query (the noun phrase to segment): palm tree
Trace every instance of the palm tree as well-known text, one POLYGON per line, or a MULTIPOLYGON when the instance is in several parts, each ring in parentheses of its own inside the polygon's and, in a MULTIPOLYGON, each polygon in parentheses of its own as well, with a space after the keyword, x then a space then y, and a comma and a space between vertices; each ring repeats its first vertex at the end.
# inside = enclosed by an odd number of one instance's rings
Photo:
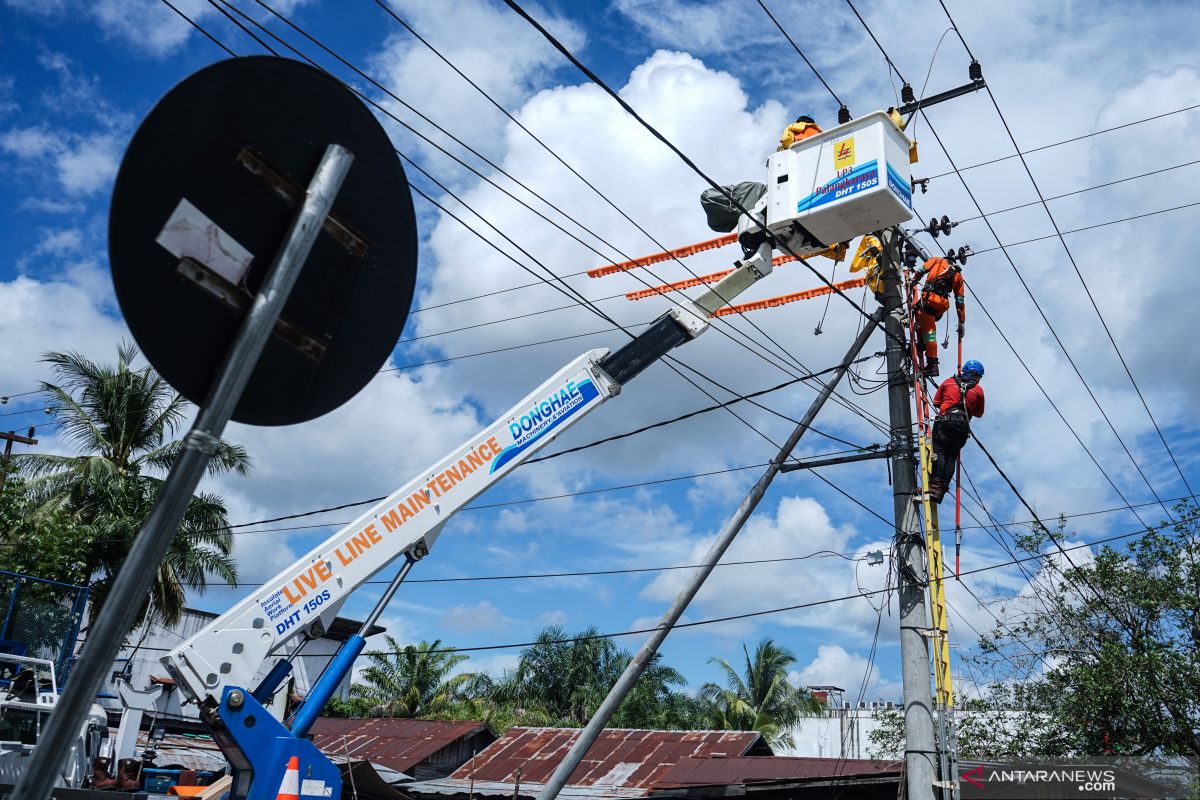
MULTIPOLYGON (((611 639, 599 636, 594 626, 576 634, 568 634, 560 626, 550 626, 540 631, 533 645, 523 651, 517 668, 502 678, 495 689, 496 700, 529 715, 551 720, 550 724, 579 727, 585 725, 631 660, 631 653, 617 647, 611 639)), ((671 688, 687 682, 676 669, 661 663, 661 654, 656 654, 610 722, 617 727, 656 728, 694 728, 697 717, 688 696, 671 688)))
POLYGON ((471 673, 451 674, 456 666, 466 660, 467 656, 442 651, 440 639, 402 647, 392 636, 386 635, 387 651, 366 653, 371 665, 362 671, 363 682, 351 685, 351 695, 372 701, 374 712, 384 716, 411 718, 436 714, 460 698, 464 689, 476 676, 471 673))
MULTIPOLYGON (((170 438, 183 423, 189 406, 151 367, 133 368, 138 351, 131 343, 119 345, 116 365, 97 364, 75 352, 49 352, 41 359, 52 366, 55 381, 40 384, 64 440, 76 449, 76 455, 25 454, 13 459, 27 477, 35 514, 65 512, 91 533, 85 574, 98 577, 91 583, 92 615, 98 613, 136 535, 157 499, 165 475, 180 454, 183 442, 170 438)), ((193 496, 139 614, 139 621, 148 614, 169 624, 179 621, 188 589, 204 592, 210 576, 234 585, 238 576, 231 554, 232 537, 223 500, 215 494, 201 492, 193 496)), ((251 461, 243 447, 222 441, 209 466, 209 474, 246 474, 251 461)))
POLYGON ((803 715, 820 712, 823 706, 807 692, 791 685, 787 678, 787 669, 796 662, 796 657, 788 650, 776 644, 767 637, 759 642, 752 657, 744 644, 743 649, 745 659, 744 670, 741 674, 723 658, 713 657, 708 662, 717 664, 724 674, 726 686, 706 682, 699 694, 709 705, 712 724, 719 729, 759 731, 769 744, 789 747, 795 745, 789 730, 803 715))

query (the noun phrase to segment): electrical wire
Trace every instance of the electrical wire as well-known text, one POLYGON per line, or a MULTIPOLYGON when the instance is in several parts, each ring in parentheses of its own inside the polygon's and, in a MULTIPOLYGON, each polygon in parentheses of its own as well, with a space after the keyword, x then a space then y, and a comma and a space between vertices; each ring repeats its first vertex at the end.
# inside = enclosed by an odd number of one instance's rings
MULTIPOLYGON (((534 133, 477 83, 470 78, 439 50, 431 44, 381 0, 374 1, 397 23, 412 35, 462 78, 520 129, 592 191, 648 238, 663 250, 667 248, 632 218, 627 213, 534 133)), ((739 312, 739 316, 749 322, 754 329, 774 344, 804 371, 809 369, 764 331, 739 312)), ((675 261, 685 268, 693 277, 698 277, 679 257, 672 257, 675 261)), ((622 257, 629 261, 628 255, 621 253, 622 257)), ((737 332, 736 327, 729 322, 730 326, 737 332)))
MULTIPOLYGON (((463 583, 550 579, 656 573, 699 568, 700 564, 685 564, 679 565, 575 571, 450 577, 418 579, 406 578, 404 584, 424 584, 463 583)), ((816 558, 837 558, 854 563, 865 557, 828 550, 819 550, 800 556, 790 556, 719 562, 717 567, 746 566, 804 561, 816 558)), ((216 582, 208 581, 206 587, 222 586, 237 588, 265 586, 269 584, 258 582, 216 582)), ((391 579, 365 581, 358 585, 390 585, 391 579)))
MULTIPOLYGON (((754 223, 761 230, 769 234, 765 224, 755 218, 740 202, 696 165, 694 161, 683 152, 656 128, 644 119, 632 106, 604 81, 585 65, 558 39, 527 12, 514 0, 503 0, 506 4, 538 31, 544 38, 590 80, 607 94, 644 128, 662 143, 709 185, 726 197, 730 204, 754 223)), ((836 287, 821 273, 805 261, 800 260, 822 283, 845 300, 863 316, 882 329, 882 324, 873 320, 871 314, 859 305, 842 290, 836 287)), ((786 244, 777 243, 780 248, 790 255, 799 258, 786 244)))
MULTIPOLYGON (((1112 225, 1136 220, 1193 207, 1200 206, 1200 201, 1197 201, 1162 209, 1077 228, 1062 231, 1063 235, 1075 233, 1106 227, 1112 225)), ((970 251, 972 256, 1025 244, 1057 238, 1058 234, 1049 234, 1042 236, 1031 238, 993 247, 989 247, 970 251)), ((978 216, 971 219, 983 219, 983 216, 978 216)))
MULTIPOLYGON (((973 301, 981 310, 998 333, 1003 341, 1039 391, 1106 481, 1125 505, 1143 525, 1147 524, 1141 517, 1108 472, 1069 421, 1059 406, 1050 395, 1041 381, 1036 378, 1028 364, 1018 351, 985 304, 968 281, 964 277, 964 284, 973 301)), ((941 243, 936 244, 941 250, 941 243)))
MULTIPOLYGON (((888 587, 865 592, 831 597, 779 607, 687 622, 678 622, 671 626, 672 630, 702 627, 831 605, 870 596, 881 595, 891 591, 888 587)), ((431 653, 462 653, 524 648, 542 644, 567 644, 577 642, 642 635, 656 631, 658 627, 652 627, 544 641, 533 641, 495 645, 443 648, 427 651, 431 653)), ((965 576, 980 574, 1009 567, 1018 562, 1040 561, 1050 557, 1052 552, 1034 554, 1010 561, 995 563, 963 572, 965 576)), ((1150 529, 1141 529, 1065 548, 1065 553, 1122 540, 1145 534, 1150 529)), ((383 655, 399 655, 404 651, 370 651, 383 655)), ((173 648, 154 648, 145 646, 141 649, 168 652, 173 648)), ((926 589, 931 581, 917 581, 918 586, 926 589)), ((311 657, 328 658, 323 655, 311 657)))
MULTIPOLYGON (((1099 135, 1125 129, 1148 122, 1153 121, 1177 114, 1200 109, 1200 104, 1195 104, 1102 129, 1078 136, 1022 151, 1019 154, 1026 155, 1084 140, 1099 135)), ((930 180, 944 177, 1017 158, 1018 154, 1014 154, 995 158, 949 171, 930 176, 930 180)))
POLYGON ((812 63, 792 38, 778 21, 762 0, 757 0, 759 5, 796 52, 809 67, 817 78, 828 92, 839 105, 844 107, 844 104, 812 63))
MULTIPOLYGON (((1189 493, 1193 491, 1175 455, 1152 412, 1144 395, 1115 339, 1113 334, 1097 303, 1059 226, 1050 209, 1047 201, 1024 156, 989 84, 985 89, 1002 124, 1030 180, 1066 254, 1106 335, 1158 436, 1189 493)), ((970 57, 975 60, 970 48, 945 4, 944 0, 938 0, 947 18, 970 57)))
MULTIPOLYGON (((968 195, 982 216, 983 221, 997 242, 1001 251, 1051 334, 1095 405, 1108 425, 1114 436, 1155 498, 1160 497, 1120 434, 1079 368, 1078 365, 1040 304, 986 215, 968 184, 960 174, 959 179, 968 195)), ((932 124, 926 116, 928 127, 953 167, 954 162, 932 124)), ((1129 501, 1119 492, 1124 503, 1129 501)), ((1164 508, 1169 516, 1170 512, 1164 504, 1164 508)), ((1139 521, 1146 524, 1139 516, 1139 521)))
MULTIPOLYGON (((257 3, 277 18, 293 29, 334 58, 363 78, 367 80, 379 89, 379 90, 384 92, 397 101, 405 105, 405 107, 419 114, 410 106, 399 98, 384 86, 361 70, 360 70, 348 61, 301 28, 285 16, 277 12, 263 0, 255 0, 257 3)), ((585 179, 569 165, 555 154, 552 154, 562 163, 566 166, 597 194, 599 196, 603 199, 620 214, 653 242, 657 246, 666 251, 668 248, 643 227, 634 220, 622 209, 610 200, 607 196, 602 193, 592 184, 585 179)), ((747 321, 748 324, 756 331, 770 342, 787 358, 798 365, 803 370, 808 370, 808 368, 797 359, 784 347, 763 330, 756 324, 746 316, 743 312, 739 312, 739 316, 747 321)), ((728 325, 734 332, 738 333, 741 338, 726 334, 730 339, 744 347, 751 352, 758 352, 751 348, 746 343, 741 340, 743 338, 750 340, 750 338, 743 332, 737 329, 737 327, 733 325, 731 321, 722 319, 717 321, 717 325, 728 325)), ((304 54, 271 32, 263 26, 258 26, 263 29, 268 34, 275 38, 283 44, 293 50, 296 54, 317 66, 315 63, 304 54)), ((566 213, 552 204, 544 198, 534 193, 537 196, 544 202, 553 207, 561 214, 574 222, 582 228, 582 224, 568 216, 566 213)), ((674 260, 695 278, 699 277, 687 264, 677 257, 674 257, 674 260)), ((433 179, 421 166, 411 159, 401 154, 406 160, 428 178, 433 179)), ((631 258, 628 254, 623 253, 617 248, 610 243, 605 242, 607 245, 627 260, 631 258)), ((633 276, 638 280, 644 284, 648 289, 653 285, 647 281, 639 274, 633 276)), ((486 181, 495 185, 488 177, 472 169, 473 172, 486 181)), ((664 283, 665 281, 647 269, 645 271, 653 277, 660 283, 664 283)), ((472 209, 472 213, 473 213, 487 224, 494 229, 494 226, 491 226, 490 223, 472 209)), ((598 235, 585 228, 584 229, 601 241, 604 242, 598 235)), ((594 250, 594 248, 590 248, 599 255, 607 260, 610 260, 607 256, 594 250)), ((230 8, 237 11, 236 7, 229 4, 229 0, 221 0, 231 7, 230 8)), ((786 372, 789 371, 776 363, 774 366, 781 369, 786 372)), ((435 180, 434 183, 438 183, 439 187, 448 192, 447 189, 435 180)), ((369 102, 372 102, 364 95, 360 94, 361 97, 369 102)), ((547 146, 538 139, 534 137, 543 147, 547 146)), ((432 121, 427 118, 423 117, 428 123, 433 124, 432 121)), ((457 141, 465 147, 470 148, 457 139, 454 140, 457 141)), ((678 301, 671 299, 668 301, 678 304, 678 301)), ((576 240, 582 244, 587 245, 576 237, 576 240)), ((523 186, 528 191, 533 192, 529 187, 523 186)), ((243 12, 238 11, 243 17, 247 16, 243 12)), ((253 19, 247 17, 248 20, 257 24, 253 19)), ((389 113, 387 110, 380 107, 384 113, 389 113)), ((494 100, 491 102, 499 107, 499 105, 494 100)), ((722 330, 722 333, 725 333, 722 328, 717 327, 718 330, 722 330)), ((462 203, 462 200, 456 197, 455 199, 462 203)), ((761 353, 757 353, 762 357, 766 357, 761 353)), ((439 130, 443 130, 443 133, 447 133, 443 129, 439 128, 439 130)), ((686 296, 681 292, 679 292, 681 296, 686 296)), ((524 125, 520 127, 524 130, 524 125)), ((394 115, 388 115, 391 116, 395 119, 394 115)), ((404 123, 397 119, 398 122, 404 123)), ((375 107, 379 107, 377 103, 375 107)), ((455 139, 452 135, 451 139, 455 139)), ((768 358, 768 363, 771 363, 768 358)), ((492 162, 486 162, 490 164, 492 162)))
MULTIPOLYGON (((276 17, 343 64, 365 79, 369 81, 380 89, 394 98, 399 102, 404 103, 391 92, 368 75, 357 68, 352 64, 305 31, 293 22, 273 9, 262 0, 255 0, 262 6, 276 17)), ((566 288, 565 282, 560 276, 556 276, 551 270, 539 261, 538 261, 525 251, 482 216, 454 194, 446 187, 434 178, 416 162, 397 150, 402 157, 424 175, 428 179, 449 195, 453 197, 473 214, 498 233, 509 242, 537 264, 550 275, 561 283, 566 288)), ((273 38, 285 47, 287 47, 299 56, 318 69, 323 69, 314 61, 302 52, 255 20, 229 3, 228 0, 222 0, 230 9, 236 12, 249 22, 257 26, 265 33, 273 38)), ((730 324, 732 329, 740 336, 732 336, 726 332, 721 328, 717 328, 722 334, 750 352, 764 359, 769 363, 787 373, 794 375, 789 369, 773 362, 762 353, 750 347, 742 339, 749 339, 745 334, 725 320, 718 320, 718 323, 730 324)), ((546 281, 546 279, 536 275, 526 266, 517 261, 512 256, 496 246, 493 242, 482 236, 462 220, 449 213, 444 207, 432 200, 428 195, 421 193, 424 198, 435 205, 445 213, 458 221, 503 255, 512 260, 519 266, 537 277, 542 281, 546 281)), ((835 392, 833 395, 835 401, 852 412, 859 415, 869 422, 872 415, 868 412, 853 403, 835 392)), ((728 392, 732 395, 736 395, 736 393, 721 385, 705 374, 668 355, 665 360, 681 366, 689 370, 720 388, 724 391, 728 392)), ((782 351, 791 361, 795 363, 803 370, 809 371, 809 368, 789 353, 772 338, 751 321, 750 325, 765 336, 768 340, 782 351)), ((454 159, 469 169, 482 179, 490 183, 503 191, 515 200, 523 205, 535 213, 539 213, 509 193, 489 178, 458 159, 454 159)), ((576 290, 569 289, 576 297, 578 302, 591 307, 594 312, 616 325, 617 323, 598 309, 592 302, 588 300, 576 290)), ((407 127, 415 133, 417 132, 389 111, 378 104, 362 93, 352 89, 366 102, 370 103, 382 112, 407 127)), ((706 392, 692 381, 681 374, 685 381, 691 384, 714 400, 716 399, 706 392)), ((636 278, 649 288, 650 284, 643 278, 637 274, 636 278)), ((761 436, 762 434, 751 426, 747 421, 738 417, 743 423, 748 425, 753 430, 761 436)), ((539 196, 543 201, 555 208, 566 217, 566 213, 549 203, 549 202, 539 196)), ((876 421, 871 424, 880 425, 884 423, 875 417, 876 421)), ((615 250, 623 256, 628 257, 618 249, 609 244, 615 250)), ((539 214, 543 219, 552 224, 555 224, 543 215, 539 214)), ((572 237, 585 246, 590 246, 580 240, 576 237, 572 237)), ((651 236, 650 238, 665 249, 665 247, 651 236)), ((428 143, 433 144, 427 137, 423 137, 428 143)), ((454 139, 452 135, 444 131, 442 132, 454 139)), ((440 148, 444 154, 451 155, 443 149, 440 148)), ((555 225, 566 234, 567 232, 559 226, 555 225)), ((527 187, 523 187, 528 191, 533 192, 527 187)), ((573 220, 582 227, 582 224, 575 220, 573 220)), ((663 280, 649 273, 658 280, 663 280)), ((649 237, 651 235, 643 230, 649 237)), ((596 251, 598 255, 605 256, 596 251)), ((769 409, 763 409, 768 411, 774 412, 769 409)), ((736 413, 730 412, 736 417, 736 413)), ((415 191, 420 191, 413 187, 415 191)), ((678 369, 674 370, 678 373, 678 369)), ((635 226, 638 223, 634 222, 635 226)), ((683 266, 687 269, 686 265, 683 266)))
POLYGON ((213 43, 227 53, 230 57, 237 57, 235 53, 211 34, 198 25, 194 20, 168 0, 162 0, 162 2, 179 16, 189 23, 213 43))
MULTIPOLYGON (((1131 181, 1176 170, 1193 165, 1200 164, 1200 160, 1194 160, 1118 179, 1045 198, 1046 201, 1061 199, 1131 181)), ((988 216, 994 217, 1001 214, 1041 204, 1039 200, 988 212, 988 216)), ((982 214, 958 220, 959 225, 982 218, 982 214)), ((1062 233, 1072 233, 1083 229, 1063 231, 1062 233)), ((1135 219, 1140 217, 1128 218, 1135 219)))

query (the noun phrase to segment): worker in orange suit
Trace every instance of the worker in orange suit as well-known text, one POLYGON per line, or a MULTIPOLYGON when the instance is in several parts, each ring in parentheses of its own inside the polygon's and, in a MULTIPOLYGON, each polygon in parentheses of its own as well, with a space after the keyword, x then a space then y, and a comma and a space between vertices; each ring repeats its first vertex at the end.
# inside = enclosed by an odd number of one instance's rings
POLYGON ((778 151, 782 151, 787 149, 797 142, 819 134, 823 131, 810 116, 803 115, 798 117, 794 123, 788 125, 781 136, 778 151))
POLYGON ((936 329, 938 322, 949 307, 951 294, 953 295, 958 319, 958 337, 963 337, 965 330, 965 284, 959 266, 948 262, 945 258, 936 257, 928 259, 914 277, 919 281, 924 275, 924 283, 915 309, 916 315, 915 321, 917 333, 924 348, 925 360, 924 375, 937 377, 939 370, 936 329))

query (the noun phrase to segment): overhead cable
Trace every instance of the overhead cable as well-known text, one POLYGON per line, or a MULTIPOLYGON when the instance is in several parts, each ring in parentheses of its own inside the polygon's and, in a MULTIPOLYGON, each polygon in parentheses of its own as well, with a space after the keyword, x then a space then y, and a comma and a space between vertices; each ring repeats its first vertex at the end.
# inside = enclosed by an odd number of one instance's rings
MULTIPOLYGON (((1159 438, 1189 493, 1193 491, 1179 463, 1129 366, 1106 320, 1100 310, 1094 296, 1077 263, 1030 167, 1024 156, 990 86, 984 88, 1031 182, 1082 287, 1106 335, 1159 438)), ((945 4, 944 0, 938 0, 947 18, 970 57, 975 60, 970 48, 945 4)))

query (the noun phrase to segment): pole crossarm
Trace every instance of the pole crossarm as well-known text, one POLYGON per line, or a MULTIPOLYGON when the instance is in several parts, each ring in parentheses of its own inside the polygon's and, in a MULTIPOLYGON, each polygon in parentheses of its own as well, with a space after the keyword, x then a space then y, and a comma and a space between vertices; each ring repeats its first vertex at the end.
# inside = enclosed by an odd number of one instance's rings
POLYGON ((807 469, 811 469, 840 464, 890 458, 893 454, 890 448, 881 448, 873 451, 851 455, 785 463, 780 467, 779 471, 784 473, 807 469))

